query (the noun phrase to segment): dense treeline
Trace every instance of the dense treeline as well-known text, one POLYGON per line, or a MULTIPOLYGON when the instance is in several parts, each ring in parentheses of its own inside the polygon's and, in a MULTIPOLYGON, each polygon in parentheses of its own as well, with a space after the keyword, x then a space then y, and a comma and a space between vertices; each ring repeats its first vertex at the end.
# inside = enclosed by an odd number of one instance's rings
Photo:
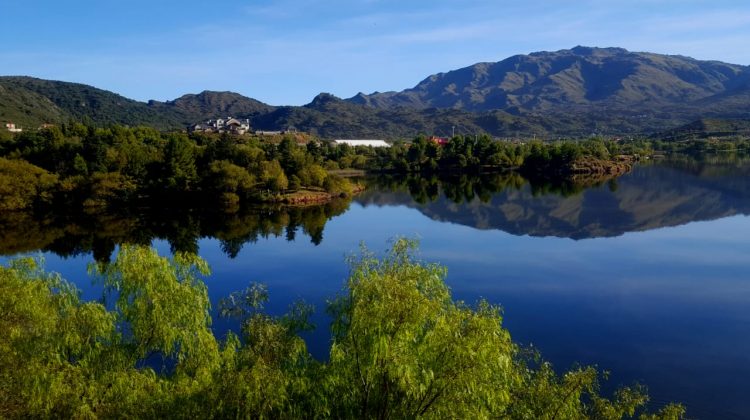
POLYGON ((743 149, 746 145, 740 140, 733 142, 696 141, 678 144, 646 140, 617 141, 595 138, 579 141, 561 141, 546 143, 540 141, 516 142, 495 141, 488 136, 457 136, 441 145, 421 135, 409 143, 399 142, 388 148, 353 147, 312 140, 300 145, 292 134, 274 141, 259 137, 159 132, 151 128, 114 126, 103 128, 71 123, 0 138, 0 210, 13 210, 47 206, 96 208, 104 206, 117 207, 160 203, 200 205, 235 211, 247 203, 281 201, 299 202, 322 201, 335 196, 350 195, 356 188, 349 180, 335 175, 332 171, 351 168, 378 172, 417 173, 457 172, 472 173, 505 170, 519 171, 528 177, 561 178, 582 174, 608 174, 617 176, 630 168, 622 159, 653 154, 655 150, 692 152, 743 149))
POLYGON ((280 142, 262 141, 258 138, 223 135, 206 135, 178 133, 163 133, 145 127, 129 128, 118 126, 99 128, 74 123, 32 132, 24 132, 0 142, 0 194, 3 198, 0 209, 10 210, 42 205, 67 205, 82 204, 87 207, 116 206, 145 201, 208 203, 235 210, 241 203, 252 202, 282 201, 290 193, 302 191, 317 192, 334 196, 352 194, 353 184, 324 170, 325 158, 316 143, 309 143, 307 147, 298 145, 293 137, 285 137, 280 142))
POLYGON ((0 417, 7 418, 330 418, 418 418, 617 419, 625 417, 680 419, 684 408, 671 404, 655 414, 643 413, 647 397, 642 387, 621 388, 608 399, 599 394, 597 370, 590 367, 577 368, 558 376, 549 364, 514 344, 502 324, 501 309, 483 301, 474 306, 453 301, 445 282, 446 268, 418 261, 414 256, 414 243, 402 239, 381 259, 366 251, 351 260, 351 273, 342 292, 328 303, 332 334, 329 361, 313 360, 298 333, 312 328, 308 320, 313 308, 303 303, 293 305, 287 316, 271 317, 261 310, 268 296, 265 288, 255 284, 220 301, 220 314, 241 318, 241 333, 218 340, 211 331, 208 293, 201 277, 208 274, 208 265, 193 254, 177 253, 172 260, 158 256, 152 248, 124 245, 113 264, 99 264, 95 270, 106 288, 105 295, 110 304, 81 301, 75 288, 57 275, 44 273, 32 259, 15 260, 0 270, 0 390, 0 417))
POLYGON ((650 141, 632 141, 624 143, 596 138, 582 141, 561 141, 546 143, 540 141, 520 142, 496 141, 486 135, 480 136, 456 136, 442 145, 423 136, 418 137, 410 143, 398 142, 389 148, 339 147, 332 159, 344 167, 348 167, 378 171, 408 173, 443 172, 447 171, 478 172, 493 170, 520 170, 524 172, 535 172, 537 168, 563 168, 583 158, 590 158, 606 161, 612 160, 620 155, 651 154, 650 141))
POLYGON ((730 137, 693 139, 688 139, 680 141, 668 141, 660 139, 650 140, 651 149, 666 153, 685 153, 695 155, 718 153, 725 153, 729 152, 744 155, 750 154, 750 138, 739 136, 734 136, 730 137))
POLYGON ((328 148, 326 156, 329 168, 352 168, 382 172, 413 173, 459 172, 476 173, 497 170, 516 170, 528 176, 537 175, 547 175, 566 176, 572 174, 568 170, 577 163, 595 162, 605 164, 651 156, 657 153, 685 153, 693 155, 724 152, 750 153, 750 140, 743 138, 717 140, 713 139, 695 140, 677 143, 650 139, 638 139, 618 140, 599 138, 592 138, 584 140, 563 140, 551 142, 534 141, 520 142, 497 141, 486 135, 474 136, 455 136, 442 145, 421 135, 410 142, 397 142, 390 148, 351 147, 344 145, 337 148, 328 148))

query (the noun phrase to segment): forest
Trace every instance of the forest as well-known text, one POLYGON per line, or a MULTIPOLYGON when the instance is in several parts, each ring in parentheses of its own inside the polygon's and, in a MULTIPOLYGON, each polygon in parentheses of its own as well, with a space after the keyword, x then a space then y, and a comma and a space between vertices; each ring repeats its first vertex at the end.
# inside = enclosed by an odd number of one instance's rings
POLYGON ((270 139, 261 137, 172 132, 161 132, 145 127, 132 128, 120 126, 96 127, 79 123, 70 123, 12 135, 5 133, 0 138, 0 210, 16 210, 38 208, 97 208, 155 205, 209 206, 232 212, 247 204, 267 202, 319 202, 353 193, 362 188, 350 179, 335 175, 339 169, 359 169, 373 172, 420 173, 455 171, 479 173, 487 171, 514 170, 533 172, 530 168, 561 168, 585 157, 607 161, 622 153, 631 153, 642 144, 623 145, 598 139, 550 143, 516 143, 496 141, 487 136, 468 137, 458 136, 441 146, 421 135, 410 142, 397 142, 388 148, 352 147, 290 135, 270 139))
POLYGON ((593 367, 576 367, 560 375, 533 350, 516 345, 502 323, 502 309, 483 300, 472 305, 454 300, 445 282, 446 267, 419 260, 414 240, 400 238, 381 257, 365 248, 349 258, 350 274, 338 295, 331 298, 326 309, 332 323, 329 360, 312 359, 300 334, 313 328, 308 318, 315 309, 301 301, 292 305, 286 315, 274 317, 262 311, 269 298, 266 287, 256 283, 219 301, 219 315, 241 319, 240 332, 218 339, 211 330, 211 311, 205 280, 211 270, 196 254, 177 252, 173 258, 161 257, 149 246, 123 245, 114 262, 94 264, 90 272, 106 287, 101 301, 81 301, 77 288, 56 274, 43 271, 41 261, 28 258, 16 259, 0 269, 0 375, 0 417, 79 418, 141 417, 150 418, 418 418, 613 419, 636 416, 641 419, 679 419, 685 408, 672 403, 655 412, 646 411, 647 393, 641 385, 619 388, 609 397, 600 394, 600 379, 607 376, 593 367))
POLYGON ((487 135, 455 136, 443 144, 421 135, 409 141, 396 141, 388 148, 352 147, 297 134, 269 137, 247 135, 165 132, 146 127, 96 126, 73 122, 18 134, 0 133, 0 210, 59 209, 82 208, 94 212, 104 208, 181 206, 211 208, 231 213, 249 205, 264 203, 311 204, 351 195, 364 188, 354 179, 340 176, 341 170, 356 169, 372 173, 415 174, 517 172, 530 179, 542 179, 559 183, 565 181, 581 184, 591 179, 613 178, 627 172, 637 160, 659 153, 698 153, 748 150, 746 138, 730 141, 694 140, 676 143, 650 139, 621 140, 596 138, 550 142, 532 141, 497 141, 487 135))

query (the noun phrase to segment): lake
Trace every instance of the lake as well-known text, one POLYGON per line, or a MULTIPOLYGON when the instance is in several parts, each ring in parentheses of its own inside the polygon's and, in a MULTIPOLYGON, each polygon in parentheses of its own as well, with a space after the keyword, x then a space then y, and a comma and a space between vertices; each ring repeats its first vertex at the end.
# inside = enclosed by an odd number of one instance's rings
MULTIPOLYGON (((470 302, 485 298, 504 307, 504 323, 517 342, 535 347, 560 370, 579 364, 593 364, 612 373, 606 389, 636 382, 646 384, 655 406, 671 400, 686 403, 690 418, 748 418, 750 410, 750 278, 750 161, 717 158, 677 159, 661 163, 636 166, 632 172, 613 181, 578 185, 531 184, 516 175, 496 175, 443 179, 368 179, 368 190, 351 200, 306 209, 258 208, 239 215, 208 214, 186 210, 154 209, 119 215, 70 215, 41 218, 23 214, 3 215, 0 221, 0 252, 5 256, 44 253, 47 268, 77 283, 86 299, 99 299, 102 290, 85 273, 90 262, 112 259, 118 244, 125 242, 152 243, 165 255, 176 249, 197 251, 212 267, 213 275, 206 281, 213 302, 256 281, 268 284, 270 296, 267 311, 280 315, 295 300, 302 299, 315 305, 317 330, 305 336, 313 356, 325 359, 328 342, 325 302, 342 288, 347 275, 346 256, 357 252, 361 243, 378 252, 386 249, 390 240, 401 235, 420 239, 420 258, 448 266, 448 281, 455 298, 470 302)), ((213 326, 218 336, 238 326, 234 321, 216 318, 213 326)))

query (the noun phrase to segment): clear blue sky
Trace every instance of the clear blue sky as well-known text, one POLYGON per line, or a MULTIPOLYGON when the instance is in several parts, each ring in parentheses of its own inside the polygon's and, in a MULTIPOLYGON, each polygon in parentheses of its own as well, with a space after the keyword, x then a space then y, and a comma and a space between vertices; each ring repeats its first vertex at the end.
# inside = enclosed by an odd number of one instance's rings
POLYGON ((345 98, 360 92, 399 90, 411 87, 430 74, 454 69, 483 61, 498 61, 514 54, 569 48, 578 45, 623 47, 632 50, 684 55, 750 65, 750 1, 638 0, 621 1, 449 0, 414 1, 404 0, 219 0, 215 1, 175 0, 4 0, 2 4, 0 74, 21 75, 86 83, 141 100, 165 100, 204 90, 232 90, 275 105, 308 103, 318 92, 329 92, 345 98))

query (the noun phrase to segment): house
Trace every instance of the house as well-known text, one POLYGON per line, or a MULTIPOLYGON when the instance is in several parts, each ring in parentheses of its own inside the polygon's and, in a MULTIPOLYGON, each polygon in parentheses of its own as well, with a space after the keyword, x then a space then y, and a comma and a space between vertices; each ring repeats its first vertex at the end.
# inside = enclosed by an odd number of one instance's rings
POLYGON ((448 144, 449 140, 446 138, 439 137, 435 136, 431 136, 428 140, 438 145, 443 146, 447 144, 448 144))
POLYGON ((242 124, 239 120, 229 117, 224 123, 224 129, 229 132, 236 134, 244 134, 249 128, 249 119, 247 124, 242 124))
POLYGON ((383 140, 369 139, 338 139, 333 142, 338 145, 346 144, 353 147, 357 146, 380 147, 390 147, 390 144, 383 140))
POLYGON ((187 129, 191 132, 220 133, 244 134, 250 131, 250 123, 248 118, 244 122, 232 117, 228 117, 225 119, 220 118, 209 120, 202 124, 200 123, 192 125, 187 129))
POLYGON ((22 129, 20 127, 16 127, 15 123, 9 122, 5 124, 5 128, 10 132, 16 133, 21 132, 22 132, 22 129))

